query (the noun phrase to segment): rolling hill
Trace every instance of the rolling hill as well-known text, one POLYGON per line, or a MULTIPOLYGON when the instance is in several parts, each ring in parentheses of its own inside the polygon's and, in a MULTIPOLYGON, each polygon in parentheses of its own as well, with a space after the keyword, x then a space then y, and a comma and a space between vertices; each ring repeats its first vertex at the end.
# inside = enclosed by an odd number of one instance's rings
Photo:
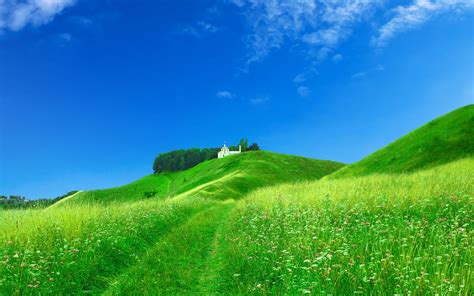
POLYGON ((331 161, 311 159, 302 157, 279 154, 266 151, 254 151, 219 159, 206 161, 188 170, 177 172, 163 173, 155 175, 149 175, 130 184, 118 187, 102 190, 82 191, 56 204, 56 206, 80 203, 104 203, 137 201, 148 198, 163 198, 177 196, 198 195, 220 200, 229 199, 238 199, 250 191, 257 188, 282 183, 319 179, 341 168, 344 164, 331 161))
POLYGON ((332 174, 327 178, 335 178, 361 176, 377 173, 399 173, 412 172, 448 163, 463 158, 474 156, 474 105, 469 105, 453 111, 432 121, 402 137, 389 145, 371 154, 365 158, 338 171, 332 174))
POLYGON ((102 190, 80 191, 45 209, 0 211, 0 294, 11 295, 87 294, 96 295, 248 295, 276 294, 300 295, 357 294, 370 295, 447 294, 472 295, 473 288, 470 266, 474 233, 472 222, 474 185, 473 128, 473 106, 466 106, 437 119, 347 168, 340 163, 258 151, 207 161, 185 171, 149 175, 128 185, 102 190))

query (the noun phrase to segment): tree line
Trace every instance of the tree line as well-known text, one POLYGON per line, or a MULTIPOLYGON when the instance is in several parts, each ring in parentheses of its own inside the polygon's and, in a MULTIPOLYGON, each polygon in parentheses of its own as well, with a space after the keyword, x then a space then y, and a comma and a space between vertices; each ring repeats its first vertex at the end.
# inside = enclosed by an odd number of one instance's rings
POLYGON ((8 196, 0 195, 0 209, 16 209, 39 208, 44 208, 49 206, 64 198, 73 194, 78 191, 71 191, 55 198, 47 198, 30 200, 23 196, 13 195, 8 196))
MULTIPOLYGON (((190 168, 204 161, 217 158, 217 154, 220 150, 220 148, 193 148, 189 149, 176 150, 160 154, 154 159, 153 168, 154 173, 169 172, 185 170, 190 168)), ((254 150, 260 150, 259 144, 255 143, 249 145, 246 138, 240 140, 239 144, 228 146, 232 150, 238 150, 238 145, 241 145, 242 152, 254 150)))

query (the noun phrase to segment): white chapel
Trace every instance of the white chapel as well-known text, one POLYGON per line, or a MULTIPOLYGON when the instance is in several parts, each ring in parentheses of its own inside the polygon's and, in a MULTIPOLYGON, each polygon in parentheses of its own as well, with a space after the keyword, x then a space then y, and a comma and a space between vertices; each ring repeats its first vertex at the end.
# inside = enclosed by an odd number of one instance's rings
POLYGON ((239 145, 239 150, 237 151, 230 151, 230 149, 226 146, 225 142, 223 146, 221 149, 222 150, 218 152, 218 158, 223 158, 227 156, 241 153, 241 145, 239 145))

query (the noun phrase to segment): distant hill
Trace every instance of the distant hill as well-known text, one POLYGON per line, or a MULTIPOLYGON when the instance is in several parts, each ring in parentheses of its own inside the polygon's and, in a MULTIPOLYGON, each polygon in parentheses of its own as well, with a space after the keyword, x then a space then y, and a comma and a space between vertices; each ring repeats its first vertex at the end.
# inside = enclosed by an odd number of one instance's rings
POLYGON ((219 159, 214 159, 206 161, 190 169, 183 171, 150 175, 124 186, 101 190, 84 191, 77 193, 72 197, 61 201, 57 205, 80 203, 106 203, 128 201, 134 201, 149 198, 164 198, 174 196, 182 196, 198 194, 216 199, 238 199, 250 191, 260 187, 288 182, 293 182, 319 179, 341 168, 344 164, 331 161, 311 159, 302 157, 279 154, 266 151, 254 151, 219 159))
POLYGON ((434 120, 402 137, 396 141, 353 164, 347 166, 327 178, 336 178, 358 176, 362 176, 377 173, 397 173, 412 172, 417 170, 424 169, 447 163, 459 159, 474 156, 474 105, 469 105, 451 112, 434 120))

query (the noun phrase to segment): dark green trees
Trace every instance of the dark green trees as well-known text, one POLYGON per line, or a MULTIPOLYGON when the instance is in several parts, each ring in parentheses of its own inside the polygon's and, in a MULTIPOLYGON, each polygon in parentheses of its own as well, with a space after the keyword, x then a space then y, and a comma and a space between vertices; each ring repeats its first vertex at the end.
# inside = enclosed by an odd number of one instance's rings
POLYGON ((206 148, 202 149, 198 148, 191 148, 193 149, 181 150, 177 150, 161 154, 156 157, 153 165, 153 169, 155 173, 165 172, 176 171, 184 170, 192 167, 206 160, 217 158, 217 154, 220 148, 206 148))
POLYGON ((260 148, 258 144, 256 143, 251 144, 248 148, 248 151, 253 151, 260 150, 260 148))
POLYGON ((6 196, 0 195, 0 209, 7 209, 30 208, 44 208, 51 205, 60 200, 77 192, 78 191, 72 191, 52 199, 46 198, 30 200, 22 196, 18 196, 14 195, 6 196))
MULTIPOLYGON (((154 173, 168 172, 185 170, 194 166, 202 162, 210 159, 217 158, 217 154, 220 150, 220 148, 194 148, 190 149, 176 150, 160 154, 154 159, 153 168, 154 173)), ((242 138, 239 143, 241 146, 242 152, 254 150, 260 150, 258 144, 254 143, 249 146, 247 138, 242 138)), ((231 145, 229 148, 234 151, 238 150, 238 146, 231 145)))

